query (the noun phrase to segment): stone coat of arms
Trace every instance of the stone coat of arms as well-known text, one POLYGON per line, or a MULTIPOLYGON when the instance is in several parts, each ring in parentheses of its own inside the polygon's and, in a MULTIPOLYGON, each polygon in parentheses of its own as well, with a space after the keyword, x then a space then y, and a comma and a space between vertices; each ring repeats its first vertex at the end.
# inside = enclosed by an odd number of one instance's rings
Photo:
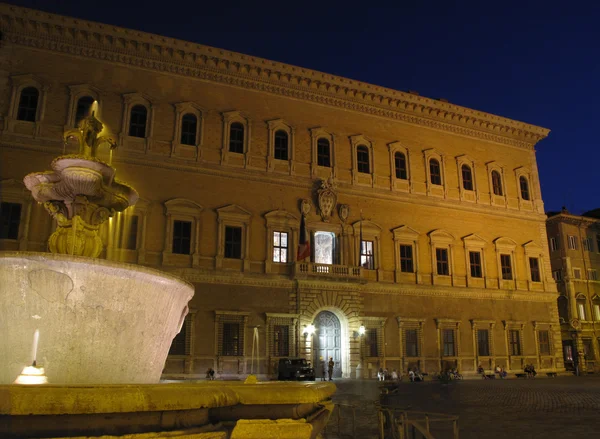
POLYGON ((332 178, 331 177, 327 180, 321 180, 321 186, 318 190, 318 198, 319 212, 323 221, 328 222, 330 218, 337 203, 337 196, 332 178))

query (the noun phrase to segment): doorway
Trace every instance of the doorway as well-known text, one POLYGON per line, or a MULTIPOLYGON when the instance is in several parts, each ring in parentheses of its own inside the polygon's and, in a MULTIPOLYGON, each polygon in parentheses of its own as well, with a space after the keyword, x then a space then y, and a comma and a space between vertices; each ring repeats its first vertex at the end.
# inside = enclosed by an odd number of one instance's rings
POLYGON ((323 362, 327 363, 331 357, 335 363, 334 367, 333 378, 341 378, 342 374, 341 335, 342 334, 340 320, 331 311, 322 311, 317 316, 315 320, 315 325, 316 333, 314 339, 314 347, 313 354, 315 371, 318 378, 322 378, 327 366, 323 366, 323 362))

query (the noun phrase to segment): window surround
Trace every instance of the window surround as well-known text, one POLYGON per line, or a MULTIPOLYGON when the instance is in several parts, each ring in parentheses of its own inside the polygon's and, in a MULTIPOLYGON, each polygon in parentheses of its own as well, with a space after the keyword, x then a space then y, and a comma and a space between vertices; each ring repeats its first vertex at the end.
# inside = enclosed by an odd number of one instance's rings
POLYGON ((240 166, 238 167, 248 168, 251 164, 250 160, 251 144, 251 119, 240 111, 234 110, 221 113, 223 125, 223 133, 222 137, 223 141, 221 148, 221 165, 240 166), (239 123, 244 127, 243 150, 242 159, 241 161, 237 159, 240 154, 229 152, 230 142, 231 125, 234 123, 239 123))
POLYGON ((391 230, 393 234, 395 261, 395 282, 399 283, 409 279, 418 284, 422 283, 419 261, 419 232, 405 225, 402 225, 391 230), (403 272, 401 270, 401 266, 400 245, 405 245, 412 246, 413 266, 413 273, 403 272))
POLYGON ((581 293, 577 293, 575 302, 576 308, 576 312, 577 318, 581 321, 591 321, 588 308, 587 297, 581 293), (583 313, 581 311, 582 308, 583 313))
POLYGON ((189 156, 183 152, 187 149, 193 149, 194 155, 193 159, 197 161, 202 160, 202 151, 204 128, 204 121, 207 110, 192 102, 183 102, 175 104, 175 117, 174 136, 171 142, 171 157, 186 158, 189 156), (193 145, 181 144, 182 124, 183 116, 187 114, 192 114, 197 117, 196 132, 196 143, 193 145))
POLYGON ((363 269, 363 271, 375 271, 377 274, 377 281, 383 280, 384 272, 381 262, 381 227, 375 223, 369 220, 363 220, 361 221, 357 221, 352 224, 354 237, 355 261, 357 261, 357 266, 360 262, 361 250, 360 246, 361 244, 361 222, 362 224, 362 238, 366 241, 373 241, 374 251, 373 249, 374 257, 374 270, 363 269))
POLYGON ((455 239, 453 235, 446 231, 441 229, 436 229, 428 233, 430 241, 432 270, 431 269, 432 283, 434 285, 438 284, 447 285, 455 285, 456 279, 454 269, 454 245, 455 239), (448 261, 449 275, 438 275, 437 272, 436 248, 446 249, 448 253, 448 261), (450 282, 448 283, 442 280, 449 278, 450 282))
POLYGON ((470 234, 462 238, 464 246, 465 255, 466 281, 467 287, 483 287, 487 288, 491 287, 488 276, 485 249, 487 242, 480 236, 476 234, 470 234), (471 276, 470 257, 470 252, 477 252, 481 254, 482 278, 475 278, 471 276))
MULTIPOLYGON (((511 361, 514 358, 521 359, 525 357, 525 350, 523 332, 525 324, 525 321, 520 321, 504 320, 503 323, 505 335, 505 342, 506 354, 508 358, 508 365, 507 369, 510 369, 511 361), (512 355, 510 348, 510 330, 515 330, 519 331, 519 335, 520 355, 512 355)), ((520 365, 522 366, 518 369, 522 369, 524 365, 520 365)))
MULTIPOLYGON (((21 181, 10 179, 0 180, 0 202, 14 203, 21 205, 21 215, 19 225, 18 236, 17 240, 8 239, 0 241, 15 242, 19 245, 15 250, 23 251, 30 250, 35 250, 40 251, 45 250, 47 244, 44 242, 37 243, 29 241, 29 237, 31 217, 34 200, 30 192, 21 181), (36 248, 31 248, 32 243, 36 248)), ((44 218, 51 218, 44 215, 44 218)), ((5 249, 8 250, 5 242, 5 249)))
POLYGON ((154 107, 150 98, 144 94, 135 92, 137 93, 128 93, 122 95, 123 101, 123 111, 121 132, 119 135, 120 144, 125 146, 125 150, 129 152, 151 152, 153 144, 154 112, 154 107), (137 105, 141 105, 147 108, 146 129, 144 138, 129 136, 129 132, 131 115, 131 110, 137 105), (132 145, 141 143, 144 151, 140 151, 132 145))
POLYGON ((40 136, 41 125, 44 121, 47 98, 50 88, 42 79, 35 75, 31 74, 15 75, 10 77, 12 87, 11 92, 10 108, 6 115, 5 120, 4 129, 9 132, 20 135, 35 137, 40 136), (21 93, 24 89, 29 87, 35 87, 39 92, 39 96, 36 111, 35 122, 19 120, 17 120, 21 93), (15 132, 15 125, 32 126, 32 133, 23 134, 19 132, 15 132))
POLYGON ((361 338, 361 351, 362 353, 361 358, 370 360, 376 358, 385 359, 385 325, 388 317, 364 316, 360 318, 365 328, 365 334, 361 338), (371 328, 377 331, 377 349, 378 357, 371 357, 368 348, 367 350, 366 335, 371 328))
POLYGON ((593 310, 592 314, 593 318, 594 321, 599 322, 600 320, 600 296, 597 294, 592 297, 592 306, 593 310))
POLYGON ((242 241, 241 262, 242 260, 241 270, 246 271, 250 269, 250 225, 251 213, 238 205, 232 204, 216 209, 218 225, 217 240, 217 254, 215 258, 215 267, 220 270, 224 267, 223 263, 226 258, 224 257, 225 239, 225 230, 226 226, 235 227, 241 227, 242 231, 242 241))
POLYGON ((278 370, 278 361, 279 357, 274 356, 274 342, 275 326, 282 325, 289 327, 289 357, 297 357, 297 333, 299 314, 277 313, 265 313, 266 319, 267 335, 266 333, 267 341, 265 344, 266 348, 266 356, 269 360, 269 369, 271 374, 276 374, 278 370))
POLYGON ((424 347, 424 332, 423 330, 426 319, 422 318, 411 318, 398 316, 396 319, 398 324, 399 336, 399 342, 401 357, 401 371, 406 371, 409 366, 408 358, 412 359, 417 358, 418 364, 420 369, 423 369, 425 364, 424 347), (407 357, 405 338, 406 330, 412 330, 417 330, 417 343, 418 357, 407 357))
POLYGON ((274 210, 264 215, 266 221, 267 233, 267 249, 265 263, 265 269, 266 273, 276 272, 274 267, 284 265, 293 265, 296 260, 296 255, 299 225, 299 219, 295 216, 288 212, 283 210, 274 210), (281 263, 273 262, 273 233, 277 231, 288 233, 288 263, 281 263))
POLYGON ((135 255, 135 259, 138 264, 142 264, 146 263, 146 237, 147 219, 150 212, 151 204, 148 199, 139 198, 135 205, 128 207, 125 211, 110 218, 106 228, 106 238, 107 243, 106 248, 107 259, 111 260, 124 261, 121 255, 127 254, 131 254, 135 255), (126 222, 126 217, 138 216, 138 226, 136 238, 136 249, 134 250, 118 247, 116 241, 114 232, 119 229, 113 229, 111 234, 110 223, 114 222, 118 218, 122 218, 122 222, 126 222))
POLYGON ((514 169, 517 188, 517 197, 519 201, 519 209, 525 208, 532 211, 535 199, 533 191, 533 187, 531 183, 532 179, 530 170, 525 167, 519 167, 514 169), (525 200, 522 196, 521 186, 520 181, 521 177, 525 178, 527 182, 529 196, 529 200, 525 200))
POLYGON ((226 364, 232 364, 237 366, 237 374, 246 374, 245 348, 246 336, 246 329, 250 312, 215 310, 215 332, 214 355, 217 360, 217 373, 222 375, 226 364), (228 356, 222 355, 223 337, 223 323, 236 323, 240 324, 240 335, 241 355, 235 356, 228 356))
POLYGON ((478 203, 479 201, 479 195, 476 174, 476 165, 474 160, 470 156, 463 154, 456 157, 457 172, 459 184, 459 196, 461 201, 464 201, 478 203), (465 189, 464 186, 462 171, 462 167, 466 165, 471 169, 473 190, 469 190, 465 189))
POLYGON ((374 148, 374 141, 366 136, 361 134, 359 135, 355 135, 349 136, 352 154, 352 184, 366 186, 374 187, 376 178, 375 177, 374 148), (357 148, 362 145, 367 148, 369 155, 369 163, 370 171, 368 174, 358 172, 357 148))
MULTIPOLYGON (((200 217, 203 207, 199 204, 191 200, 182 198, 175 198, 164 202, 165 209, 166 223, 164 249, 162 253, 162 264, 167 266, 172 265, 182 265, 195 267, 199 267, 200 257, 199 249, 201 232, 200 231, 201 222, 200 217), (173 240, 173 227, 174 221, 187 221, 192 223, 191 230, 190 255, 175 254, 172 252, 173 240)), ((146 222, 145 217, 143 221, 144 227, 144 231, 146 222)))
POLYGON ((544 252, 541 246, 533 241, 529 241, 523 245, 525 256, 528 286, 528 290, 546 290, 545 265, 544 252), (540 282, 535 282, 531 279, 530 258, 537 258, 539 267, 540 277, 540 282))
MULTIPOLYGON (((460 327, 461 321, 459 320, 443 318, 436 318, 435 320, 437 332, 437 342, 439 363, 438 366, 438 370, 442 371, 443 369, 444 362, 453 360, 457 362, 459 361, 461 352, 462 352, 460 338, 460 327), (443 345, 443 330, 450 329, 454 331, 454 356, 444 356, 443 345)), ((456 367, 461 366, 457 364, 456 367)))
POLYGON ((498 206, 507 207, 507 196, 506 179, 504 171, 504 167, 500 165, 497 161, 486 162, 487 171, 488 175, 489 193, 490 205, 494 206, 498 206), (497 171, 500 174, 502 195, 496 195, 493 190, 493 186, 492 175, 493 171, 497 171))
POLYGON ((310 167, 312 177, 323 177, 325 180, 330 176, 334 178, 337 176, 337 171, 335 135, 329 132, 324 127, 317 127, 313 128, 308 128, 311 136, 311 160, 310 167), (330 145, 330 167, 318 166, 318 149, 317 145, 320 138, 324 138, 328 140, 330 145))
POLYGON ((63 128, 67 130, 76 128, 75 123, 76 112, 79 99, 88 96, 92 97, 97 103, 97 109, 95 115, 98 119, 102 120, 102 112, 101 114, 102 106, 101 93, 99 89, 89 84, 81 84, 77 85, 69 85, 69 94, 70 98, 66 123, 63 128))
POLYGON ((536 355, 538 358, 539 364, 541 364, 543 358, 549 358, 551 361, 554 368, 554 356, 555 352, 554 339, 554 324, 551 322, 547 322, 533 321, 532 323, 534 328, 536 349, 536 355), (548 331, 549 354, 542 354, 540 351, 540 345, 539 332, 542 331, 548 331))
POLYGON ((447 197, 447 181, 446 176, 445 155, 433 148, 423 150, 426 178, 426 191, 428 196, 435 196, 445 198, 447 197), (440 163, 441 185, 435 185, 431 183, 430 160, 435 159, 440 163))
POLYGON ((515 251, 517 247, 516 242, 509 238, 505 237, 499 237, 493 241, 496 249, 498 289, 511 289, 518 290, 518 274, 516 264, 516 258, 515 251), (501 259, 501 254, 510 254, 512 278, 511 280, 506 280, 502 278, 501 259))
POLYGON ((390 159, 390 191, 413 192, 414 189, 412 183, 411 176, 411 159, 409 151, 401 142, 396 141, 388 144, 389 155, 390 159), (400 179, 396 178, 395 156, 397 152, 404 154, 406 163, 407 179, 400 179))
POLYGON ((475 355, 474 364, 474 370, 476 370, 482 360, 487 364, 481 365, 486 369, 493 369, 495 366, 495 360, 496 354, 494 340, 494 332, 496 321, 494 320, 488 320, 472 319, 471 322, 473 346, 473 351, 475 355), (478 330, 488 330, 488 336, 489 356, 479 356, 478 330))
POLYGON ((282 119, 276 119, 267 121, 268 133, 268 147, 267 170, 269 172, 283 172, 291 175, 295 175, 295 128, 293 127, 282 119), (281 130, 288 134, 288 161, 275 159, 275 133, 281 130), (281 171, 285 165, 285 171, 281 171))

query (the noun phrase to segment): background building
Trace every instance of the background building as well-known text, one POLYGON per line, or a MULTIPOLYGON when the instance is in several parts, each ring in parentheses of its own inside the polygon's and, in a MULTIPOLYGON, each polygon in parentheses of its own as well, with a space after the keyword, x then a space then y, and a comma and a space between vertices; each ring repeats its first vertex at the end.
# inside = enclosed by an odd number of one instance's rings
POLYGON ((547 226, 552 272, 557 283, 559 292, 558 303, 559 318, 561 326, 564 360, 567 368, 573 368, 578 365, 581 371, 591 372, 600 370, 600 284, 598 273, 600 269, 600 209, 584 213, 582 216, 573 215, 564 209, 559 213, 550 213, 547 222, 547 226))
POLYGON ((518 372, 529 362, 541 370, 563 369, 556 287, 551 275, 544 215, 534 145, 549 133, 545 129, 436 100, 314 71, 164 37, 0 4, 0 162, 2 214, 1 249, 43 252, 54 225, 42 206, 35 204, 21 183, 26 173, 47 169, 53 157, 73 150, 62 142, 63 130, 74 127, 91 108, 112 131, 120 146, 111 157, 119 178, 132 184, 143 197, 132 210, 114 217, 104 231, 107 258, 150 266, 177 274, 195 285, 196 291, 186 323, 173 345, 165 372, 169 374, 203 374, 209 366, 225 377, 255 372, 273 376, 280 357, 303 356, 318 363, 321 357, 334 357, 336 377, 373 377, 380 366, 404 371, 413 366, 430 373, 451 367, 473 374, 479 364, 490 370, 496 365, 518 372), (296 261, 301 215, 305 215, 311 252, 308 259, 296 261))

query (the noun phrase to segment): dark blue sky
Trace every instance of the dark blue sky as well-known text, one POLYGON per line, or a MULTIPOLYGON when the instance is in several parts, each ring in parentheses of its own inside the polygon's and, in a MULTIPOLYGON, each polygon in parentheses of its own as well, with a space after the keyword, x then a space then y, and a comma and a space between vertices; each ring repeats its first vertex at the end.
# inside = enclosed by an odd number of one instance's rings
POLYGON ((600 124, 600 7, 590 2, 556 2, 556 9, 551 9, 552 2, 421 1, 405 1, 399 6, 348 7, 351 2, 293 2, 215 1, 162 2, 161 7, 153 7, 151 2, 132 1, 8 0, 14 4, 159 34, 284 62, 400 90, 416 90, 423 96, 447 99, 453 103, 552 129, 549 137, 538 144, 537 155, 546 210, 558 210, 564 204, 573 214, 600 207, 598 175, 600 152, 597 128, 600 124))

